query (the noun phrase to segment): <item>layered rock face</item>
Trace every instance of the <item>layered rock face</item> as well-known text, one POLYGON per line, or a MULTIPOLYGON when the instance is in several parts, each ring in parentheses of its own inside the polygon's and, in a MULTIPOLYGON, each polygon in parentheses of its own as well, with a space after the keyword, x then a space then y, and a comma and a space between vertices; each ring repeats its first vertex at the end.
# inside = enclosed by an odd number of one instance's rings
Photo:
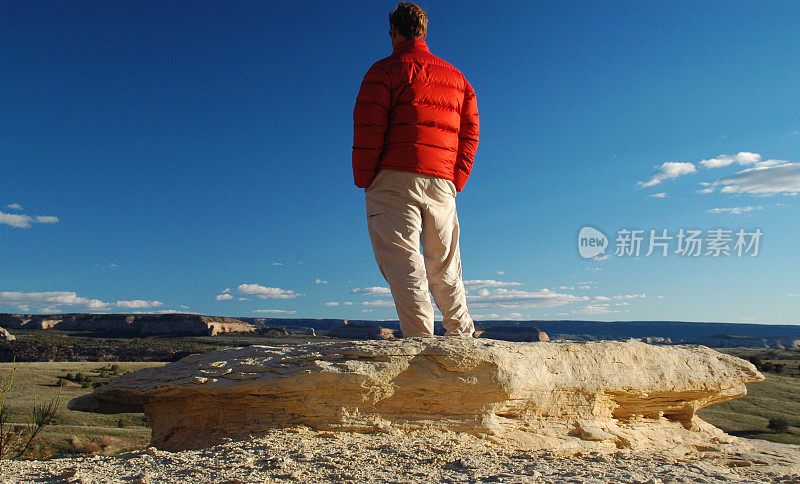
POLYGON ((704 347, 646 345, 641 342, 525 343, 465 338, 433 337, 378 341, 321 342, 302 345, 244 347, 191 356, 165 366, 125 375, 69 403, 70 409, 108 413, 144 411, 153 425, 152 444, 161 449, 180 450, 206 446, 224 437, 246 436, 272 428, 305 425, 316 429, 367 432, 453 431, 477 434, 528 449, 547 449, 569 452, 630 448, 669 452, 688 446, 707 446, 733 439, 694 415, 702 407, 746 395, 745 383, 764 379, 751 363, 704 347))
POLYGON ((185 314, 75 314, 53 315, 1 314, 0 321, 8 327, 26 329, 54 329, 71 331, 114 332, 135 333, 143 335, 169 335, 182 336, 211 335, 230 332, 249 332, 254 330, 254 326, 234 318, 185 314))

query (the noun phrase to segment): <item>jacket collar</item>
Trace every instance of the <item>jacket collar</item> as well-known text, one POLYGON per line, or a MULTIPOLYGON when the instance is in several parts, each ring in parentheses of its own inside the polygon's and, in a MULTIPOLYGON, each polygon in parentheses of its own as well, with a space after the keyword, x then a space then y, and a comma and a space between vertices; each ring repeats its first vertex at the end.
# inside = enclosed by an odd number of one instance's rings
POLYGON ((415 39, 408 40, 400 44, 393 50, 393 54, 399 54, 411 52, 415 51, 430 52, 429 48, 424 40, 415 38, 415 39))

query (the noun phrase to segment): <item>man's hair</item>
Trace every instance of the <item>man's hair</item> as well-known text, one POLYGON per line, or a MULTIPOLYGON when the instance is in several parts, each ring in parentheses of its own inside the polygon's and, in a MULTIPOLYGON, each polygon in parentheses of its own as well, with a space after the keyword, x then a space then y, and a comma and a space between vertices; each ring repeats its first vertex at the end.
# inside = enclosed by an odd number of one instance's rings
POLYGON ((428 18, 424 10, 415 4, 408 2, 399 2, 397 6, 390 12, 389 19, 390 25, 395 28, 396 32, 408 39, 423 38, 426 34, 428 18))

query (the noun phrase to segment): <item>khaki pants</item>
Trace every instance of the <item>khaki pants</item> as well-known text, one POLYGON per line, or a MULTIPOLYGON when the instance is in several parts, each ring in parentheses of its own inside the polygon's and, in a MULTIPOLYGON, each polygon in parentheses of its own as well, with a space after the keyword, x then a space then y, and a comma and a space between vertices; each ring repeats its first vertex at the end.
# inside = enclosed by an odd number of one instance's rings
POLYGON ((459 227, 455 205, 456 189, 452 182, 442 178, 410 172, 382 169, 366 190, 366 207, 368 227, 376 261, 383 276, 389 285, 396 307, 402 332, 405 337, 434 335, 434 315, 429 296, 429 288, 442 315, 446 336, 472 336, 474 325, 467 309, 459 246, 459 227), (424 252, 420 254, 420 237, 424 252))

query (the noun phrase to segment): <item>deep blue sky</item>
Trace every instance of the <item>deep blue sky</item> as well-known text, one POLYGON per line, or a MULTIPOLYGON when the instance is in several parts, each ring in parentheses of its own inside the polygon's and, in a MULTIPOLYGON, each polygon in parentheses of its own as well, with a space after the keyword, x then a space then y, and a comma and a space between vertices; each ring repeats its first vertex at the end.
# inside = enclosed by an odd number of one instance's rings
MULTIPOLYGON (((366 68, 391 52, 386 18, 393 2, 2 2, 0 16, 0 312, 189 311, 209 314, 396 319, 384 289, 367 236, 363 192, 353 186, 350 159, 353 103, 366 68)), ((474 318, 561 319, 565 318, 687 320, 800 324, 799 223, 800 159, 800 4, 788 2, 437 2, 421 2, 430 15, 428 43, 432 51, 460 68, 477 90, 482 136, 472 176, 458 199, 463 267, 474 318), (621 229, 664 230, 674 237, 680 229, 762 231, 758 256, 689 257, 674 254, 645 256, 647 236, 640 257, 614 255, 615 238, 621 229), (609 237, 608 259, 582 259, 578 252, 578 231, 588 224, 609 237)))

